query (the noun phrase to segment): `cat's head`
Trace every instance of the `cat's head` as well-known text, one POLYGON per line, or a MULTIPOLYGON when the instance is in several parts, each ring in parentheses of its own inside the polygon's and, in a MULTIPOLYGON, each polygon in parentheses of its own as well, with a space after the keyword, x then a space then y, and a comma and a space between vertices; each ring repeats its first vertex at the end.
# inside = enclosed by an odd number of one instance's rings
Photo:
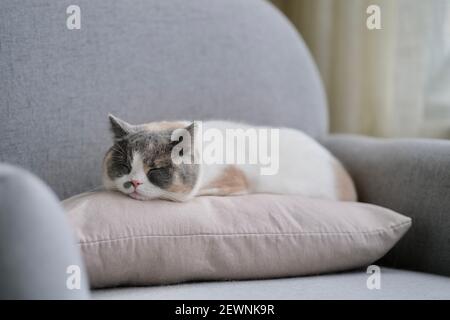
POLYGON ((186 200, 192 196, 197 184, 199 173, 199 165, 176 161, 173 158, 174 151, 181 156, 187 152, 191 152, 193 141, 195 125, 184 122, 156 122, 140 125, 132 125, 109 114, 110 125, 114 140, 114 144, 106 153, 103 163, 103 182, 106 189, 119 191, 135 199, 144 200, 159 198, 180 201, 186 200), (186 144, 186 138, 183 142, 183 135, 174 135, 175 131, 183 131, 191 137, 191 143, 186 144), (182 141, 184 148, 179 148, 182 141))

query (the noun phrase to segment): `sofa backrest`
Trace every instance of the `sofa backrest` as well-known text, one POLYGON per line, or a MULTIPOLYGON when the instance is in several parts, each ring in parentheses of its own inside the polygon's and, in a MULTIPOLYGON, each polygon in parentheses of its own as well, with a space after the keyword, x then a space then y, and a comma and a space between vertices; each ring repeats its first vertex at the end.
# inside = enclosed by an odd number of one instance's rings
POLYGON ((140 123, 166 119, 204 120, 213 118, 245 121, 250 123, 299 128, 317 138, 327 131, 326 103, 321 82, 314 64, 302 40, 285 18, 268 2, 257 0, 163 0, 105 1, 76 0, 72 1, 36 0, 29 1, 2 0, 0 6, 0 160, 27 168, 45 180, 62 199, 100 185, 102 157, 112 142, 108 129, 107 113, 112 113, 132 123, 140 123), (65 20, 77 12, 66 9, 71 3, 80 7, 80 29, 69 30, 65 20))

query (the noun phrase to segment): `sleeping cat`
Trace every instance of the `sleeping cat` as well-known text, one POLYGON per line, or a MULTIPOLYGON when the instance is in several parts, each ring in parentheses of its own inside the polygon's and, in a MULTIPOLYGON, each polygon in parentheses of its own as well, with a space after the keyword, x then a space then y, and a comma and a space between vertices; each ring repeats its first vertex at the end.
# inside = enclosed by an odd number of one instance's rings
MULTIPOLYGON (((356 192, 350 176, 339 162, 329 152, 313 139, 300 131, 286 128, 277 129, 252 126, 245 124, 223 121, 209 121, 201 122, 202 132, 214 133, 226 137, 229 130, 237 130, 243 133, 268 131, 272 130, 279 135, 273 135, 270 145, 276 152, 271 154, 266 160, 278 160, 272 171, 264 173, 263 168, 269 163, 256 163, 247 161, 221 162, 202 161, 201 153, 208 150, 203 137, 197 132, 198 125, 186 121, 156 122, 139 125, 132 125, 111 115, 109 119, 114 139, 114 143, 105 156, 103 163, 103 183, 106 189, 119 191, 137 200, 148 200, 157 198, 175 201, 185 201, 197 196, 208 195, 239 195, 253 193, 294 194, 326 199, 348 201, 356 201, 356 192), (174 153, 179 156, 187 162, 174 158, 174 153), (186 135, 174 134, 179 131, 186 135)), ((246 150, 239 149, 246 154, 246 159, 251 158, 249 151, 255 151, 258 146, 254 141, 246 146, 246 150)))

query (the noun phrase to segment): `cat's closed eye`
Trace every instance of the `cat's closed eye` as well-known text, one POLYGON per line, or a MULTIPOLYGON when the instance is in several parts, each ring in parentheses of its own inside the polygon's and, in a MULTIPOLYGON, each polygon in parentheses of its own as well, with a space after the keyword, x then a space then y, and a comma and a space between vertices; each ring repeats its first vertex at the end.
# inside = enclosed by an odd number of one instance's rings
POLYGON ((148 171, 147 176, 150 182, 154 184, 159 186, 164 184, 169 183, 170 180, 172 175, 170 166, 164 166, 166 167, 153 168, 148 171))
POLYGON ((127 173, 125 174, 129 174, 131 170, 131 167, 127 164, 119 164, 119 166, 122 172, 127 173))
POLYGON ((148 169, 150 170, 148 172, 147 175, 152 174, 160 174, 165 172, 168 171, 169 167, 170 166, 166 166, 162 167, 148 169))

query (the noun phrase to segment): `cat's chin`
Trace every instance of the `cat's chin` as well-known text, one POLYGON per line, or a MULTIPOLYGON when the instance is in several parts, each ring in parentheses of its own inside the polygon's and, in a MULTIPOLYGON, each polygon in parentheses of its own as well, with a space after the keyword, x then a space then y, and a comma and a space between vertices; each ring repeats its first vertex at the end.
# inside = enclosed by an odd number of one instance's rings
POLYGON ((127 194, 127 195, 132 198, 136 200, 144 201, 149 200, 151 199, 149 198, 144 196, 136 192, 131 192, 133 193, 127 194))

